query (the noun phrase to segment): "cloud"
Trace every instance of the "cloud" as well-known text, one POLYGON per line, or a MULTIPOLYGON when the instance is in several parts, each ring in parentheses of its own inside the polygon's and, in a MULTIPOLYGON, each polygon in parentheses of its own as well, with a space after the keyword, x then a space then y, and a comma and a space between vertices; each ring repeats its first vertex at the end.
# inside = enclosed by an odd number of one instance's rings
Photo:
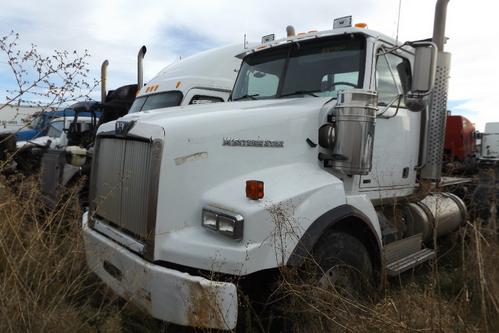
MULTIPOLYGON (((128 0, 86 1, 82 2, 46 0, 42 4, 34 0, 4 2, 0 16, 0 34, 4 34, 13 29, 21 33, 24 41, 37 43, 42 50, 65 49, 88 49, 93 56, 90 66, 93 75, 98 78, 101 61, 109 58, 109 88, 136 81, 136 55, 141 45, 145 45, 149 48, 145 60, 145 77, 146 81, 154 76, 159 70, 177 59, 209 48, 242 41, 245 33, 250 41, 259 41, 264 34, 275 33, 278 37, 284 35, 286 25, 293 24, 298 31, 331 29, 333 18, 353 14, 355 22, 365 22, 372 28, 395 38, 397 28, 398 0, 373 0, 337 1, 324 0, 308 1, 259 0, 247 1, 222 0, 202 1, 186 0, 181 2, 145 0, 140 2, 128 0)), ((499 121, 499 117, 493 111, 492 97, 496 94, 496 78, 499 74, 495 59, 499 47, 495 41, 499 31, 495 23, 495 4, 491 1, 472 4, 467 1, 451 1, 449 5, 447 34, 450 38, 446 46, 447 50, 453 53, 452 60, 449 100, 468 100, 453 111, 454 115, 466 109, 480 129, 486 121, 499 121)), ((432 33, 435 0, 422 0, 416 1, 402 0, 401 17, 399 31, 399 40, 412 40, 431 37, 432 33)))

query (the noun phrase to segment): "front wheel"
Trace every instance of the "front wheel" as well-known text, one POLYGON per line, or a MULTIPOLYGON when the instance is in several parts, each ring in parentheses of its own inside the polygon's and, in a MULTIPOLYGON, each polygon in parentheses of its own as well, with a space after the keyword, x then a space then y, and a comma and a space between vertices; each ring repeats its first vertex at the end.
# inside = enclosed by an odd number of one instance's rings
POLYGON ((318 285, 322 288, 333 288, 345 297, 354 298, 360 298, 365 297, 366 293, 372 287, 373 275, 373 266, 368 252, 364 244, 355 237, 345 232, 333 231, 323 236, 319 241, 315 247, 313 253, 316 263, 315 273, 318 280, 318 285))

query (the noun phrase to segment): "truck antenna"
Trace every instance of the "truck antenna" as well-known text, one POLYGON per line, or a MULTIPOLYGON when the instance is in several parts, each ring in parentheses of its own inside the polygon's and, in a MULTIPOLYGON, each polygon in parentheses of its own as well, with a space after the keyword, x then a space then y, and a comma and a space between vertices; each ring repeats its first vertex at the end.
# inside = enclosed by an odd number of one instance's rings
POLYGON ((243 45, 244 49, 247 49, 247 38, 246 34, 244 34, 243 45))
POLYGON ((396 40, 395 45, 397 45, 398 44, 399 32, 400 19, 401 13, 401 8, 402 0, 399 0, 398 15, 397 21, 396 36, 396 40))

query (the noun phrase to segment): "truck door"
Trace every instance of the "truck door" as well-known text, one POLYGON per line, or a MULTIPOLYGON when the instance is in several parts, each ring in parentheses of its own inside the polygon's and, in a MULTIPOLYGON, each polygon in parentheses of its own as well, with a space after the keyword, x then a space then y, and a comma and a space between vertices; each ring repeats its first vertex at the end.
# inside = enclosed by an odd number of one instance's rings
POLYGON ((373 157, 373 166, 371 171, 368 175, 360 177, 359 188, 371 191, 378 188, 390 189, 403 188, 410 186, 414 186, 416 174, 415 168, 418 162, 420 130, 420 113, 412 112, 405 107, 403 95, 408 91, 411 78, 411 68, 407 52, 389 53, 387 47, 380 46, 377 51, 373 83, 370 87, 378 92, 379 109, 376 121, 373 157))
POLYGON ((231 92, 227 91, 205 89, 193 88, 188 91, 183 100, 181 105, 196 104, 205 104, 210 103, 225 102, 228 98, 231 92))

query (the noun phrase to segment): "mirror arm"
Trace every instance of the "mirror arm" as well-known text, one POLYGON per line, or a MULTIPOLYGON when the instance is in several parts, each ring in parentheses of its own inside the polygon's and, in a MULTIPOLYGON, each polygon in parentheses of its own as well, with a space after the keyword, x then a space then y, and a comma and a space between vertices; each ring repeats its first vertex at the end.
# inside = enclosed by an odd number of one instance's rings
POLYGON ((376 117, 382 116, 398 99, 399 103, 398 101, 397 113, 400 105, 400 100, 403 96, 403 94, 398 94, 385 106, 383 108, 380 112, 376 114, 376 117))

